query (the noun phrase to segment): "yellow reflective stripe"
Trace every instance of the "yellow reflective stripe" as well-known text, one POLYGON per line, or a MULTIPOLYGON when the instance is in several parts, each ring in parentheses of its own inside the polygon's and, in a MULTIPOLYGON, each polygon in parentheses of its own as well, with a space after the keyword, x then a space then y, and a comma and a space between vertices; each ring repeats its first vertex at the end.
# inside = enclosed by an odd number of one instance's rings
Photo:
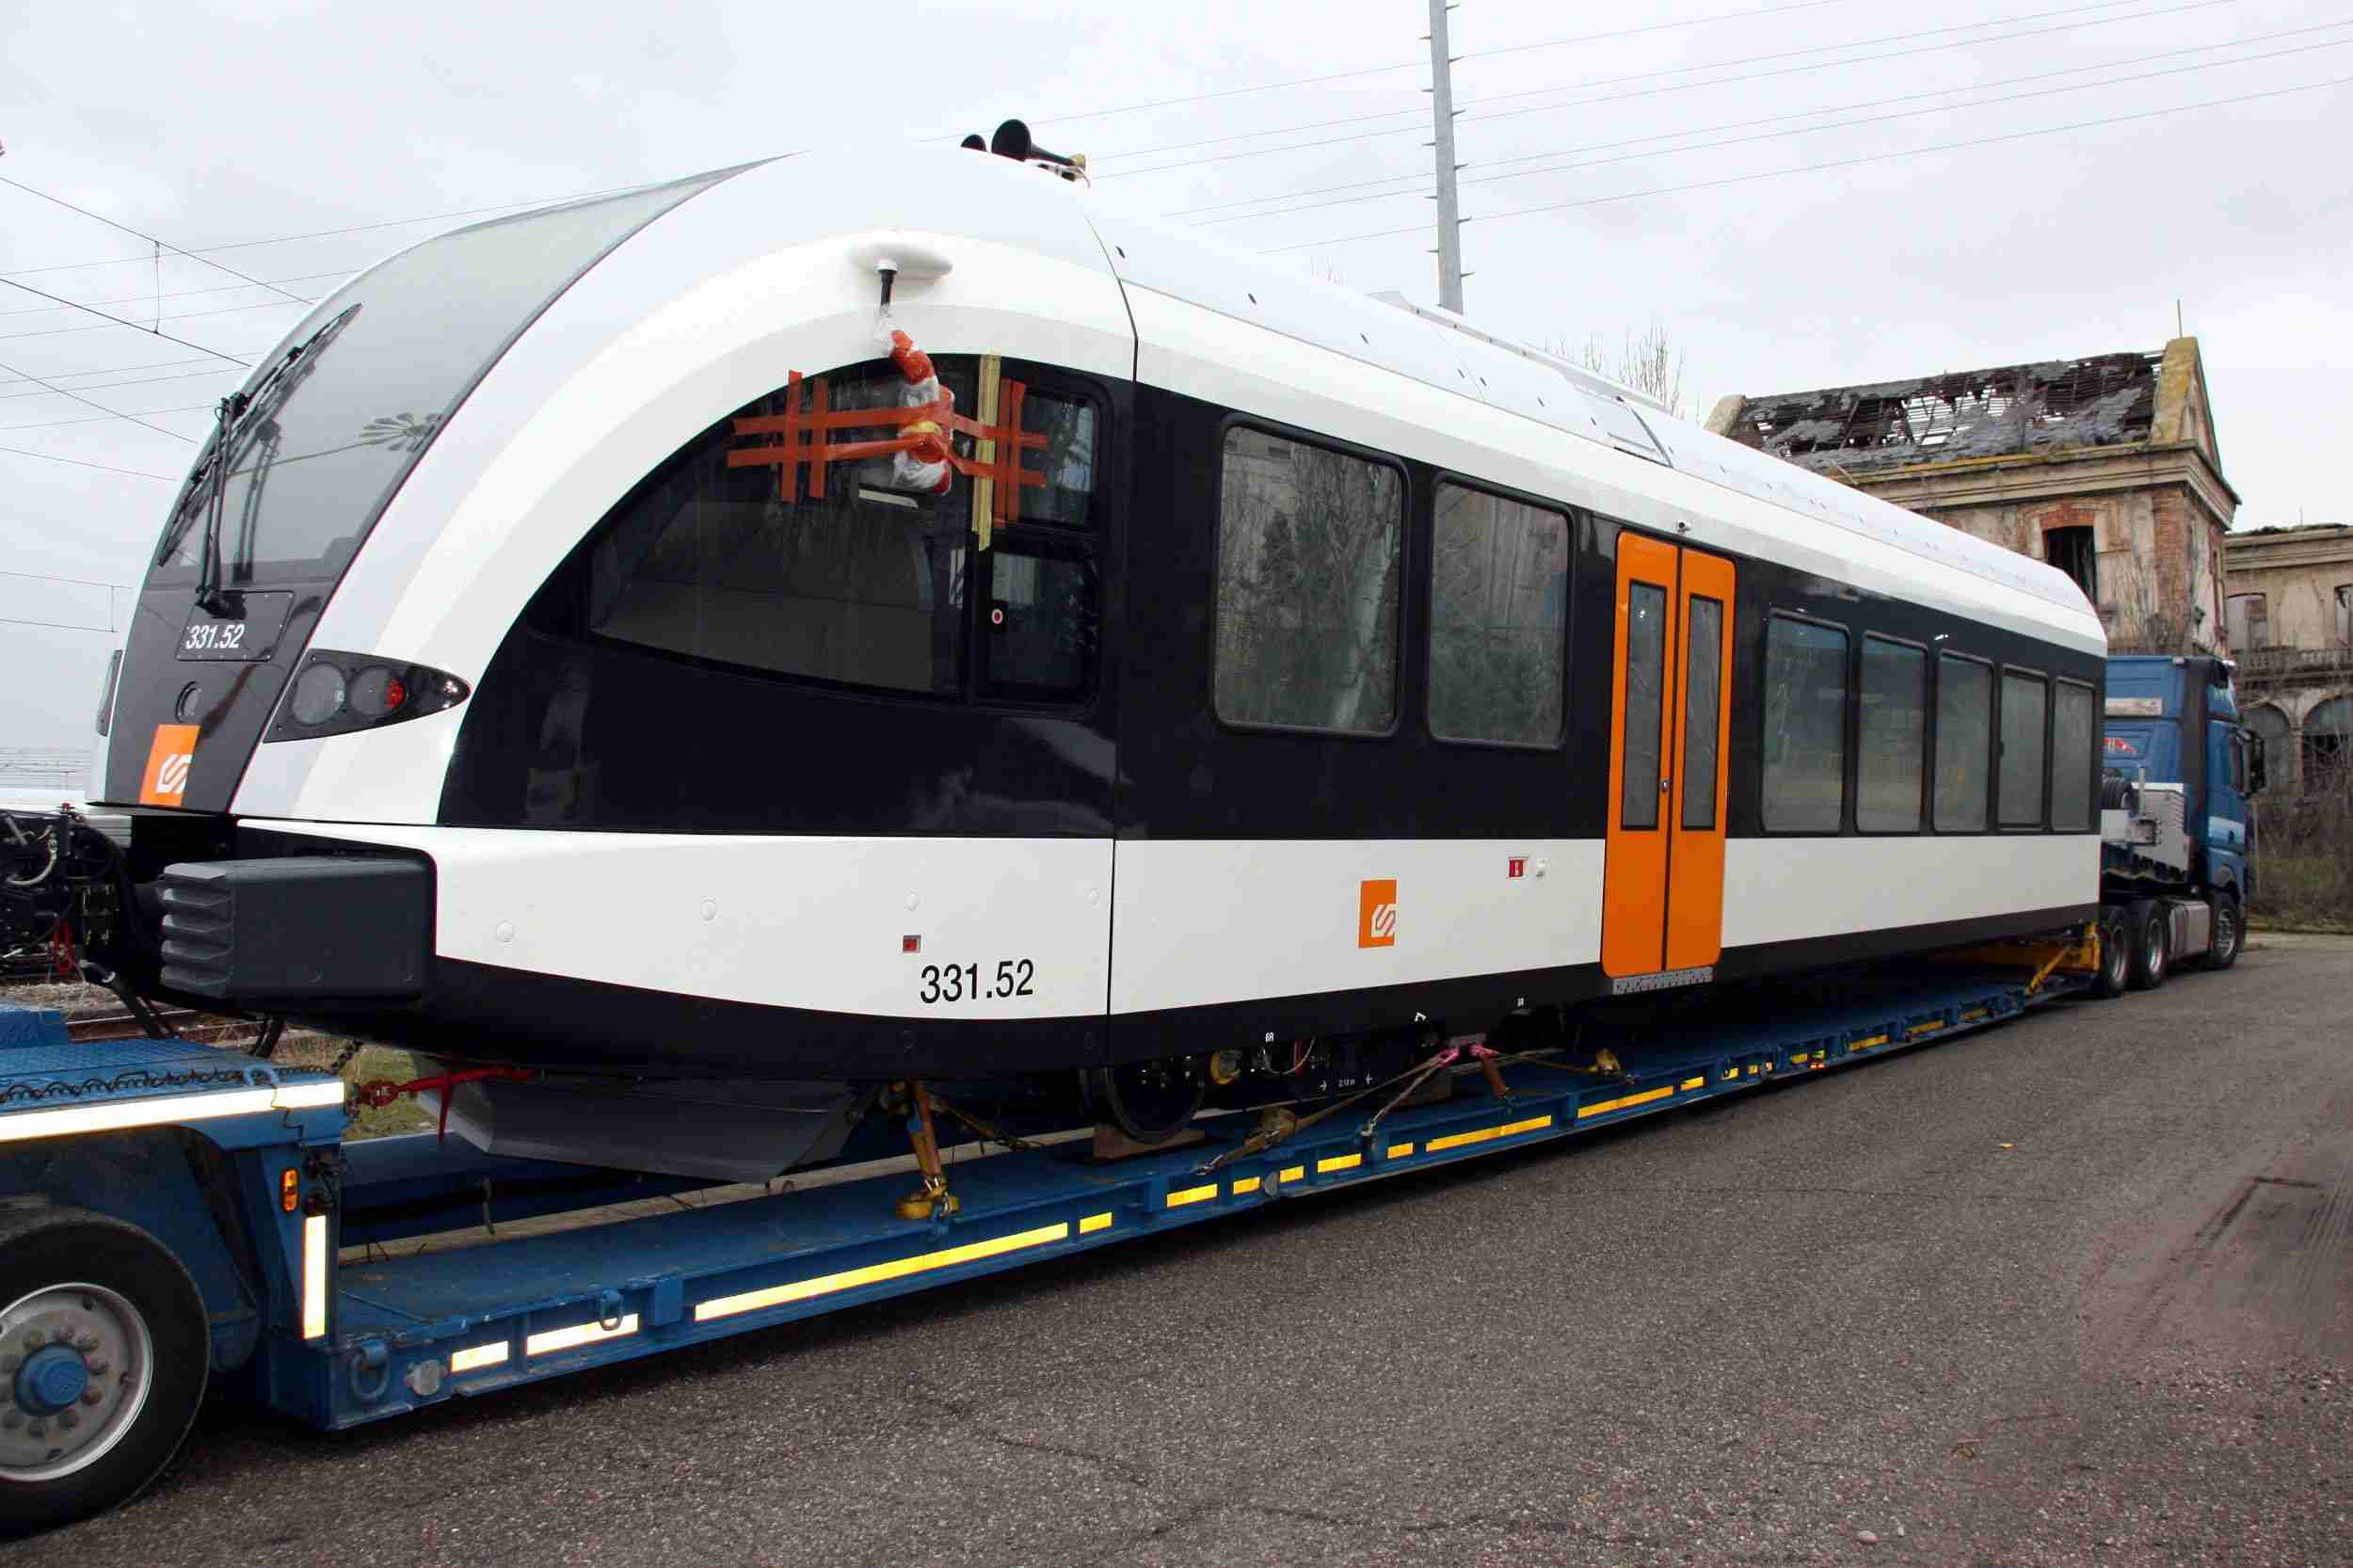
MULTIPOLYGON (((1548 1128, 1553 1125, 1554 1118, 1548 1114, 1510 1124, 1483 1128, 1429 1141, 1424 1146, 1426 1152, 1437 1152, 1548 1128)), ((1673 1090, 1660 1090, 1658 1094, 1672 1094, 1673 1090)))
POLYGON ((1883 1032, 1851 1042, 1850 1049, 1865 1049, 1888 1043, 1890 1036, 1883 1032))
POLYGON ((1212 1183, 1169 1193, 1165 1201, 1167 1208, 1175 1208, 1213 1199, 1218 1195, 1219 1188, 1217 1184, 1212 1183))
POLYGON ((1579 1108, 1577 1113, 1579 1119, 1650 1103, 1671 1096, 1675 1091, 1671 1085, 1645 1092, 1579 1108))
POLYGON ((509 1357, 511 1347, 509 1342, 504 1340, 454 1352, 450 1358, 450 1372, 459 1374, 504 1364, 509 1357))
POLYGON ((1305 1173, 1304 1166, 1295 1165, 1285 1168, 1278 1173, 1278 1179, 1286 1182, 1301 1179, 1305 1173))
POLYGON ((1080 1235, 1091 1234, 1110 1227, 1112 1223, 1112 1215, 1108 1212, 1083 1216, 1080 1222, 1080 1235))
POLYGON ((1355 1168, 1362 1163, 1362 1155, 1353 1153, 1347 1155, 1325 1158, 1318 1160, 1316 1166, 1318 1175, 1355 1168))
POLYGON ((637 1314, 625 1314, 616 1326, 608 1329, 599 1322, 592 1321, 529 1336, 525 1342, 525 1354, 539 1355, 633 1335, 637 1330, 639 1321, 637 1314))
POLYGON ((1915 1036, 1939 1030, 1945 1026, 1942 1020, 1936 1020, 1910 1027, 1907 1032, 1908 1036, 1915 1036))
POLYGON ((1687 1091, 1699 1089, 1705 1087, 1706 1081, 1704 1075, 1683 1080, 1679 1086, 1681 1090, 1687 1091))
POLYGON ((1395 1159, 1409 1157, 1415 1152, 1415 1145, 1409 1143, 1389 1145, 1386 1151, 1386 1158, 1395 1159))
POLYGON ((703 1321, 824 1295, 994 1256, 1068 1239, 1071 1227, 1064 1222, 939 1251, 707 1301, 696 1306, 696 1320, 703 1321))
POLYGON ((322 1338, 328 1332, 327 1290, 328 1256, 328 1219, 324 1214, 306 1217, 303 1226, 303 1262, 301 1332, 304 1340, 322 1338))
POLYGON ((1232 1186, 1233 1194, 1240 1195, 1258 1192, 1261 1186, 1261 1178, 1257 1176, 1237 1179, 1232 1186))

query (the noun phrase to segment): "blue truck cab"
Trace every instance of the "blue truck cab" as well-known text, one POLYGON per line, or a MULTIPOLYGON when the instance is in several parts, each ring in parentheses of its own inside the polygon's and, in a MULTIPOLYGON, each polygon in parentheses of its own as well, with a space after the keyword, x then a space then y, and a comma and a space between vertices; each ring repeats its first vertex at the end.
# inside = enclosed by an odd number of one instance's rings
POLYGON ((2250 800, 2264 783, 2261 739, 2242 726, 2229 662, 2210 656, 2116 655, 2107 661, 2102 798, 2104 936, 2113 932, 2130 954, 2129 982, 2144 986, 2159 984, 2172 964, 2201 961, 2218 968, 2234 961, 2244 937, 2246 903, 2255 887, 2257 850, 2250 800))

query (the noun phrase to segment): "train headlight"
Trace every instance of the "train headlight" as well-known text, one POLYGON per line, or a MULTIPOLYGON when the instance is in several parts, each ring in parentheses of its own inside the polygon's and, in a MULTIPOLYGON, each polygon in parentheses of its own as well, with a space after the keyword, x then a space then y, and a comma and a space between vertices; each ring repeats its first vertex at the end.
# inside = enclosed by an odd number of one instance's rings
POLYGON ((295 682, 288 705, 288 713, 297 724, 312 728, 325 726, 336 718, 345 706, 347 686, 342 671, 329 663, 313 662, 303 670, 295 682))
POLYGON ((369 655, 313 649, 308 652, 265 738, 270 741, 320 738, 409 720, 456 706, 472 694, 467 682, 445 672, 420 665, 392 663, 369 655))

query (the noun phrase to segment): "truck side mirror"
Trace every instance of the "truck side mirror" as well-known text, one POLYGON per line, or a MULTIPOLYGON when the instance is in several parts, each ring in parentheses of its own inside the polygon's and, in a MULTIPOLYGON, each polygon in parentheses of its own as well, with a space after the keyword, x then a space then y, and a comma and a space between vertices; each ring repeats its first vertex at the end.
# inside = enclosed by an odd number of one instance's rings
POLYGON ((2251 731, 2242 734, 2241 740, 2246 751, 2246 792, 2251 795, 2265 791, 2266 777, 2265 737, 2251 731))

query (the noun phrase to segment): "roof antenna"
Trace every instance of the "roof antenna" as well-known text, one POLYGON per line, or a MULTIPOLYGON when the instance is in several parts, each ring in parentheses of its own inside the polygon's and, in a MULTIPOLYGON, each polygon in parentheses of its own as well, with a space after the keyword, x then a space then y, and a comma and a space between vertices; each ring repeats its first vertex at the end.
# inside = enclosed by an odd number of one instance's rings
POLYGON ((2183 324, 2182 300, 2177 296, 2176 305, 2177 328, 2177 338, 2186 335, 2183 324))

